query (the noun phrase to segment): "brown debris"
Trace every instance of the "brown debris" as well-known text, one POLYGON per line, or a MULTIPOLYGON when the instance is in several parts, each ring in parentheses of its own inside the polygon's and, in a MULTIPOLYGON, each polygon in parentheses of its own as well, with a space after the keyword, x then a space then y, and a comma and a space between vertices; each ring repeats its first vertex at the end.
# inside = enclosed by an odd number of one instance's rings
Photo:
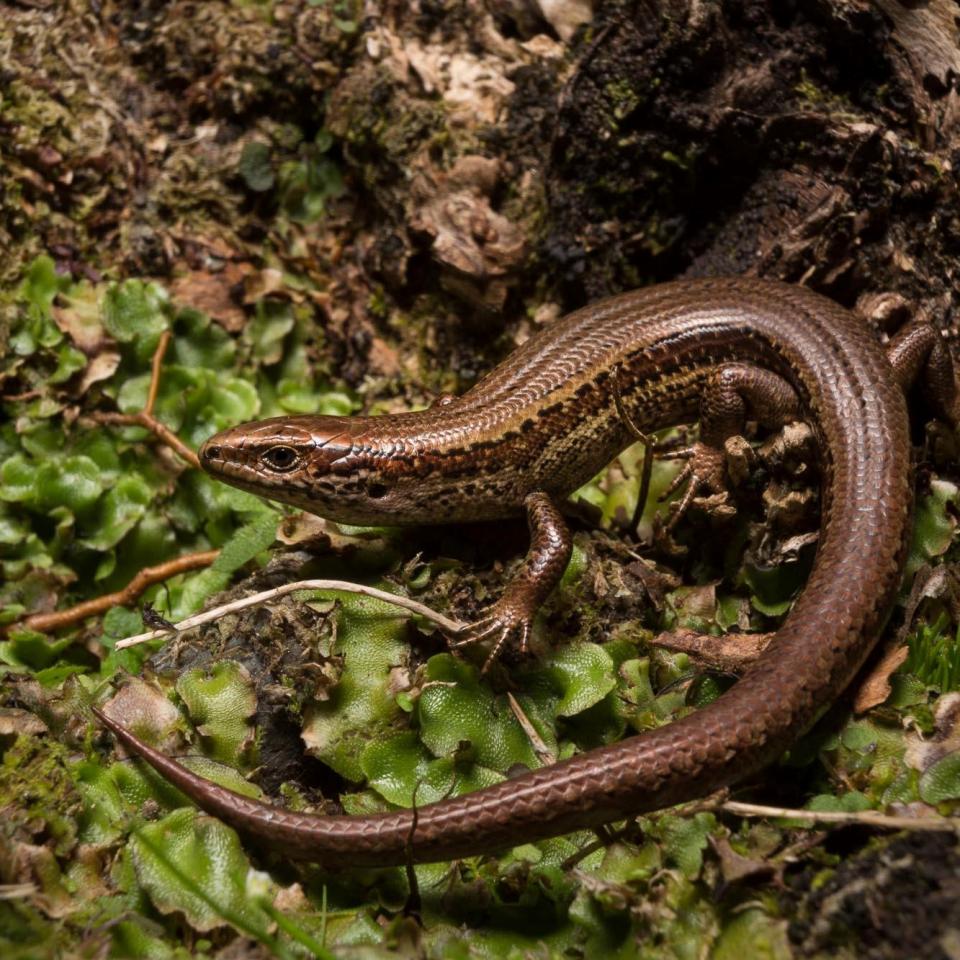
POLYGON ((723 878, 726 883, 731 884, 746 880, 750 880, 774 876, 778 871, 778 866, 766 860, 743 856, 735 851, 726 837, 710 835, 708 839, 719 859, 723 878))
POLYGON ((466 300, 490 310, 498 310, 503 307, 509 287, 509 276, 521 266, 527 252, 522 230, 490 207, 490 198, 499 182, 500 170, 498 162, 477 156, 461 157, 448 174, 424 169, 411 186, 411 194, 415 207, 410 220, 411 228, 430 236, 432 256, 445 270, 443 282, 447 289, 466 300))
POLYGON ((774 634, 744 633, 729 633, 716 636, 685 629, 677 629, 661 633, 650 641, 651 645, 672 651, 686 653, 697 663, 721 672, 739 675, 757 659, 773 638, 774 634))
POLYGON ((875 666, 859 687, 854 698, 853 709, 857 715, 885 702, 891 692, 891 678, 909 657, 909 646, 903 645, 890 649, 875 666))
POLYGON ((238 332, 245 326, 247 315, 238 302, 238 291, 253 271, 250 263, 228 263, 222 271, 214 272, 198 270, 178 276, 170 286, 171 298, 178 302, 206 313, 229 332, 238 332))
POLYGON ((118 721, 165 752, 170 752, 182 746, 183 739, 178 729, 180 718, 179 712, 162 690, 136 677, 132 677, 102 708, 107 716, 118 721))
POLYGON ((8 707, 0 707, 0 736, 14 736, 22 734, 32 735, 49 733, 47 726, 40 718, 30 711, 18 708, 8 707))
POLYGON ((945 0, 931 0, 924 4, 902 3, 897 0, 877 0, 877 4, 894 23, 893 39, 906 50, 912 60, 915 71, 923 79, 933 76, 946 90, 950 85, 951 76, 960 76, 960 26, 957 22, 955 5, 945 0))
POLYGON ((948 755, 960 751, 960 693, 952 692, 941 696, 936 703, 934 715, 934 732, 931 737, 915 731, 907 733, 904 759, 907 765, 922 773, 931 766, 948 755))
POLYGON ((682 581, 675 574, 657 567, 650 561, 638 560, 625 567, 626 571, 638 579, 653 609, 660 613, 664 608, 667 594, 681 586, 682 581))
POLYGON ((52 309, 54 321, 60 330, 70 338, 78 349, 89 356, 95 356, 113 343, 102 326, 99 313, 95 305, 70 304, 65 305, 55 304, 52 309))
POLYGON ((76 396, 83 396, 92 385, 110 378, 119 366, 120 360, 119 350, 107 349, 100 352, 92 358, 83 371, 81 378, 76 388, 76 396))

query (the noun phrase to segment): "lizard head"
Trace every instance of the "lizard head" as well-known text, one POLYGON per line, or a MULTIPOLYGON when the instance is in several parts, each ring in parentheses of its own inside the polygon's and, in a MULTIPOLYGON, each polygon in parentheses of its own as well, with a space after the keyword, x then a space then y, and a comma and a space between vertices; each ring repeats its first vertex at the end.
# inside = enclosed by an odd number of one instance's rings
POLYGON ((371 479, 366 456, 370 451, 363 438, 363 418, 324 416, 292 416, 247 423, 221 432, 204 442, 199 451, 200 464, 205 471, 219 480, 269 499, 284 502, 328 518, 356 524, 383 522, 384 508, 378 501, 385 498, 385 489, 371 479))

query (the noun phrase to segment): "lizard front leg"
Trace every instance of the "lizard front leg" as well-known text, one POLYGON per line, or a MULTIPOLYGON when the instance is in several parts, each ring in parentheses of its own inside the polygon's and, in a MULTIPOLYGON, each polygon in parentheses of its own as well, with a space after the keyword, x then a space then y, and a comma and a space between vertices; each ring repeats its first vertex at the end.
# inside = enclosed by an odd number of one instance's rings
POLYGON ((545 492, 533 492, 526 497, 524 504, 531 540, 530 545, 520 570, 508 584, 499 600, 494 603, 485 617, 473 624, 451 641, 451 646, 459 647, 492 640, 493 646, 483 666, 484 673, 494 661, 510 638, 518 637, 520 652, 527 652, 533 618, 541 605, 560 580, 570 558, 572 547, 571 535, 560 512, 545 492))

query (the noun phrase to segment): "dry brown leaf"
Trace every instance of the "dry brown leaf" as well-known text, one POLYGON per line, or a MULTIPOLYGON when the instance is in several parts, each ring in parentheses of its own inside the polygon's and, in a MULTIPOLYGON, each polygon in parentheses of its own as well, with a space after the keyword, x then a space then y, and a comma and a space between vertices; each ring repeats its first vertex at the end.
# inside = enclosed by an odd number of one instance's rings
POLYGON ((659 612, 663 609, 667 593, 678 588, 682 582, 675 574, 656 568, 650 561, 638 560, 627 566, 626 570, 640 581, 647 596, 654 609, 659 612))
POLYGON ((769 876, 777 872, 776 865, 765 860, 752 858, 741 855, 734 850, 727 839, 723 837, 709 836, 709 840, 720 861, 721 871, 724 879, 728 884, 742 880, 762 876, 769 876))
POLYGON ((110 340, 101 323, 98 305, 91 300, 78 300, 69 302, 66 306, 53 305, 52 310, 53 319, 59 329, 69 337, 77 348, 89 356, 95 356, 110 340))
POLYGON ((85 369, 81 380, 77 388, 76 396, 82 396, 92 384, 108 379, 116 370, 119 365, 120 359, 119 351, 112 349, 104 349, 93 357, 85 369))
POLYGON ((105 714, 142 737, 145 733, 153 744, 166 753, 174 752, 183 740, 176 728, 180 717, 176 708, 161 691, 138 678, 132 678, 102 709, 105 714))
POLYGON ((543 16, 550 24, 563 41, 570 41, 578 27, 591 21, 593 17, 593 7, 592 0, 536 0, 543 16))
POLYGON ((746 633, 732 633, 716 636, 696 632, 692 630, 680 629, 661 633, 649 643, 674 652, 685 653, 702 665, 727 673, 740 674, 757 659, 773 638, 774 634, 746 633))
POLYGON ((716 583, 712 583, 680 589, 674 596, 673 602, 678 614, 710 620, 715 617, 717 610, 716 583))
POLYGON ((469 155, 460 159, 448 173, 426 166, 413 182, 411 194, 416 205, 410 216, 410 227, 432 237, 432 256, 447 272, 441 277, 446 287, 467 300, 498 311, 503 305, 509 288, 507 277, 522 265, 526 257, 526 243, 523 229, 492 208, 490 198, 500 177, 499 164, 486 158, 469 155))
POLYGON ((886 701, 891 691, 891 677, 906 660, 909 654, 909 646, 903 645, 892 648, 887 652, 866 678, 857 691, 853 706, 855 714, 860 714, 886 701))
POLYGON ((253 269, 249 263, 227 263, 223 270, 214 273, 200 270, 178 276, 171 285, 171 297, 178 302, 206 313, 230 333, 242 330, 246 322, 246 314, 234 295, 235 291, 253 269))
POLYGON ((288 516, 284 516, 278 527, 277 534, 278 541, 288 546, 296 546, 309 544, 329 546, 329 538, 328 521, 307 511, 288 516))
POLYGON ((245 278, 243 300, 244 304, 251 304, 265 297, 270 294, 279 292, 284 290, 283 272, 274 268, 266 268, 252 273, 245 278))
POLYGON ((385 377, 395 377, 400 375, 403 371, 398 350, 379 337, 374 337, 370 344, 367 356, 371 372, 377 375, 385 377))
POLYGON ((29 711, 17 708, 0 708, 0 735, 14 735, 23 734, 34 735, 48 732, 47 727, 39 717, 29 711))
POLYGON ((31 898, 31 904, 48 917, 56 919, 68 916, 76 911, 76 896, 61 882, 62 874, 60 866, 52 850, 45 844, 36 845, 31 843, 15 842, 7 856, 9 873, 15 883, 32 883, 37 891, 31 898))

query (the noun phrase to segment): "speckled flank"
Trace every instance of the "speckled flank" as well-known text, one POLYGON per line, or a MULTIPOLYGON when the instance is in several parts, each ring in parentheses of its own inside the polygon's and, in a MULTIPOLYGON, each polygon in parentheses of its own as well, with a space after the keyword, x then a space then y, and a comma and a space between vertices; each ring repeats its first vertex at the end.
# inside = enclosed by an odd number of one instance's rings
POLYGON ((936 336, 919 348, 897 347, 898 373, 865 325, 835 304, 802 288, 744 278, 672 283, 612 298, 567 316, 530 341, 463 397, 420 413, 378 418, 295 417, 240 427, 209 440, 202 454, 207 469, 231 483, 329 516, 355 522, 431 523, 519 513, 530 494, 563 495, 596 473, 631 439, 613 404, 614 370, 625 409, 641 429, 652 430, 697 416, 701 396, 716 390, 730 363, 763 366, 803 407, 824 441, 824 514, 818 556, 806 588, 767 650, 739 683, 709 706, 673 724, 468 795, 410 811, 359 817, 314 816, 270 807, 215 786, 145 746, 116 723, 102 718, 130 750, 137 751, 206 810, 298 857, 352 865, 429 861, 483 852, 685 801, 741 779, 776 758, 847 685, 876 640, 898 585, 911 506, 909 437, 903 385, 924 367, 934 378, 944 412, 955 421, 957 404, 954 374, 936 336), (279 469, 264 468, 265 451, 286 443, 279 469))

